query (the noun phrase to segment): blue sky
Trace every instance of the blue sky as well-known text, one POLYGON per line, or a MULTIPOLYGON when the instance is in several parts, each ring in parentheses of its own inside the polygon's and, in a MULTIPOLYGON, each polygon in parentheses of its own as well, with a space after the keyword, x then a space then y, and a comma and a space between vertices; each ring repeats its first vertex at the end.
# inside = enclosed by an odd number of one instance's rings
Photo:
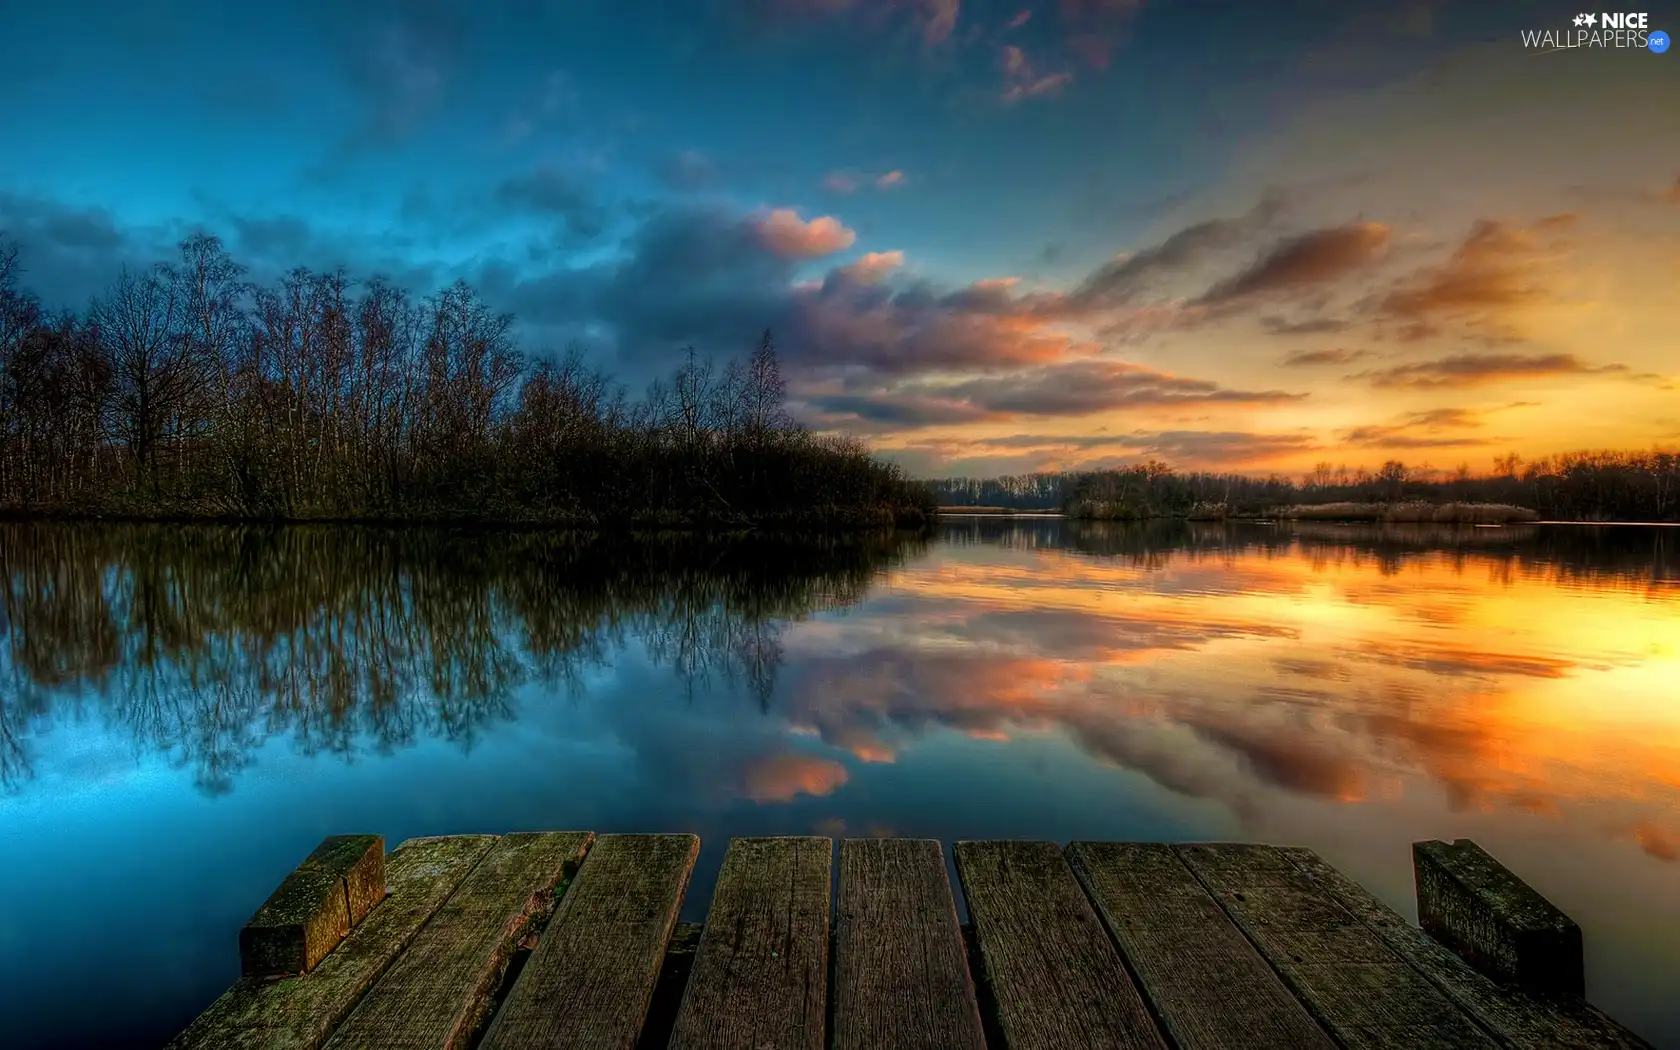
POLYGON ((11 9, 0 49, 0 96, 9 128, 0 161, 0 227, 21 245, 27 283, 54 305, 81 306, 123 266, 155 261, 194 228, 217 233, 258 278, 298 265, 387 273, 421 294, 461 276, 520 319, 525 348, 538 354, 576 339, 632 385, 674 362, 682 345, 736 354, 767 324, 780 333, 798 410, 813 426, 854 432, 920 472, 988 472, 1165 458, 1178 464, 1293 469, 1327 457, 1361 463, 1421 449, 1437 463, 1591 445, 1646 445, 1680 438, 1680 410, 1668 370, 1680 350, 1644 304, 1677 274, 1680 60, 1631 47, 1540 55, 1521 47, 1521 29, 1566 27, 1575 10, 1541 2, 1227 3, 1210 0, 720 0, 630 5, 594 0, 252 4, 74 1, 11 9), (1630 406, 1612 425, 1577 425, 1583 392, 1596 404, 1630 406), (1468 300, 1446 285, 1480 280, 1468 300))

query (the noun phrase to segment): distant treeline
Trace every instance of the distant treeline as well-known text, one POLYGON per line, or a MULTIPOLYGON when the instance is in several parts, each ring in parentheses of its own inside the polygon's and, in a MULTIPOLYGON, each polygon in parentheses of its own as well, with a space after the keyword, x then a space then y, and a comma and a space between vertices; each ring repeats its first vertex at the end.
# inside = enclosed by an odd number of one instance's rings
POLYGON ((1282 522, 1274 528, 1161 518, 1133 521, 1096 521, 1054 518, 953 518, 945 522, 939 533, 941 543, 1002 545, 1019 549, 1069 549, 1151 570, 1166 568, 1178 562, 1225 561, 1239 552, 1303 553, 1316 565, 1372 562, 1383 576, 1397 575, 1416 561, 1447 557, 1459 572, 1470 568, 1505 583, 1519 577, 1552 579, 1566 584, 1627 588, 1672 595, 1680 585, 1680 535, 1666 529, 1543 529, 1520 523, 1504 529, 1465 529, 1447 525, 1411 522, 1349 526, 1309 521, 1282 522))
POLYGON ((124 274, 84 312, 49 316, 21 285, 17 252, 0 238, 0 512, 31 514, 281 520, 465 520, 656 526, 815 525, 875 526, 919 523, 933 511, 927 490, 853 440, 814 436, 789 420, 775 349, 767 331, 748 360, 717 368, 690 349, 676 373, 633 400, 573 351, 562 359, 527 358, 513 348, 511 316, 495 313, 463 282, 421 301, 381 278, 355 283, 343 272, 291 271, 273 285, 253 284, 215 237, 198 235, 181 242, 178 261, 124 274))
POLYGON ((1603 451, 1561 454, 1524 464, 1515 454, 1498 458, 1492 473, 1477 476, 1463 465, 1449 475, 1391 460, 1375 471, 1322 464, 1299 481, 1276 474, 1263 478, 1230 473, 1179 473, 1158 462, 1112 471, 1045 473, 980 480, 959 477, 927 483, 939 505, 1061 509, 1076 517, 1108 519, 1316 516, 1303 508, 1345 504, 1350 518, 1430 520, 1418 504, 1458 505, 1438 520, 1516 520, 1534 515, 1547 520, 1680 522, 1680 455, 1672 451, 1630 452, 1603 451))

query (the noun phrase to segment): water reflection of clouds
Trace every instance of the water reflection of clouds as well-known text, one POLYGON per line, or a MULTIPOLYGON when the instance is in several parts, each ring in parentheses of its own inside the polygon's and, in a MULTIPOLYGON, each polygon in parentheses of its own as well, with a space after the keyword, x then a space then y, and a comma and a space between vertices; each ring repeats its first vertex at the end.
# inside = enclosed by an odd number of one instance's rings
POLYGON ((844 751, 863 741, 892 741, 901 752, 933 727, 998 737, 1055 728, 1096 759, 1134 770, 1183 795, 1222 802, 1246 821, 1264 820, 1268 794, 1427 807, 1433 790, 1450 810, 1500 811, 1581 820, 1662 860, 1673 860, 1680 783, 1679 616, 1631 591, 1581 592, 1541 573, 1479 572, 1476 557, 1422 556, 1382 576, 1374 560, 1316 558, 1284 550, 1252 562, 1127 565, 1057 553, 977 547, 898 572, 890 609, 866 605, 856 617, 789 634, 796 667, 783 699, 793 719, 844 751), (1607 721, 1604 707, 1637 713, 1607 721))

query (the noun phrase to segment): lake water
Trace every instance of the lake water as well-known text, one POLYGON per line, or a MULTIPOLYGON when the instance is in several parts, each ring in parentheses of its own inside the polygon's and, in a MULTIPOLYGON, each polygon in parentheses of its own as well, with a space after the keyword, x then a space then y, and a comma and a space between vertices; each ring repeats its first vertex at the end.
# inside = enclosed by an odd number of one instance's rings
POLYGON ((1572 916, 1585 930, 1589 996, 1660 1046, 1680 1046, 1680 529, 1560 526, 1459 530, 1437 527, 1117 525, 973 518, 947 520, 933 539, 603 541, 529 533, 0 525, 5 591, 0 636, 0 1008, 8 1048, 158 1045, 237 976, 237 928, 323 834, 367 831, 388 837, 530 829, 699 832, 705 845, 685 912, 698 918, 730 835, 789 834, 1265 841, 1308 845, 1412 917, 1411 841, 1473 837, 1572 916))

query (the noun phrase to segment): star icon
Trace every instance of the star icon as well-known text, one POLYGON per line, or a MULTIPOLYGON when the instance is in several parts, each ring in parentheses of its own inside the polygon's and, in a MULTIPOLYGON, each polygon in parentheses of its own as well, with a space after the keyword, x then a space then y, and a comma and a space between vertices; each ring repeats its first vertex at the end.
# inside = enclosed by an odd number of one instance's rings
POLYGON ((1585 22, 1588 27, 1592 27, 1596 24, 1597 18, 1596 14, 1589 13, 1585 15, 1585 22))
POLYGON ((1578 27, 1582 26, 1586 23, 1587 17, 1585 14, 1578 14, 1574 17, 1573 24, 1578 27))

